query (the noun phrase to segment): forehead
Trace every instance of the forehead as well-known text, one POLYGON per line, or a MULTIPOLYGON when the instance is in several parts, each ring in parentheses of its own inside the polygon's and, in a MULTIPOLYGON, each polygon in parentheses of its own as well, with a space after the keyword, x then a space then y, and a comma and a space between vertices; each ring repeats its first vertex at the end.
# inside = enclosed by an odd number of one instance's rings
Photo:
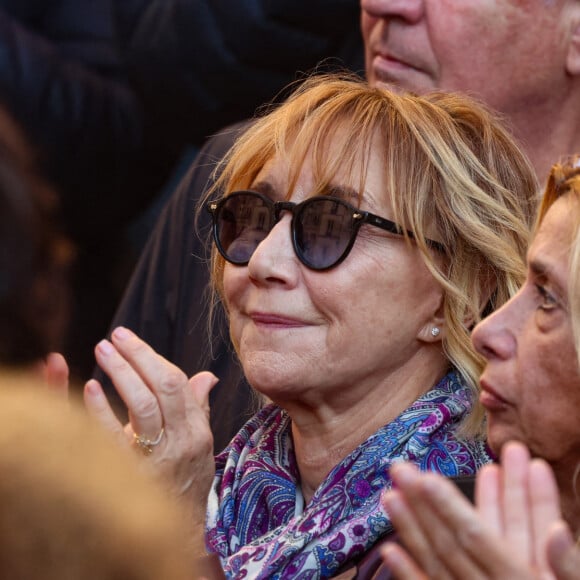
POLYGON ((569 260, 571 244, 575 236, 578 220, 578 214, 580 207, 577 199, 569 195, 565 195, 554 202, 547 212, 540 225, 528 252, 528 261, 530 265, 540 265, 541 269, 549 272, 562 283, 562 287, 565 287, 565 283, 568 278, 569 260))
POLYGON ((292 157, 292 147, 290 146, 286 153, 278 153, 264 164, 254 180, 254 184, 267 183, 277 190, 278 195, 291 196, 297 194, 309 195, 315 193, 321 193, 319 189, 334 186, 352 189, 356 193, 369 197, 370 192, 384 192, 386 162, 384 154, 384 148, 378 135, 374 135, 369 146, 363 142, 358 143, 358 147, 353 147, 351 142, 346 143, 346 137, 339 129, 322 149, 316 153, 312 147, 308 151, 302 164, 292 157), (288 191, 293 187, 294 191, 288 191))

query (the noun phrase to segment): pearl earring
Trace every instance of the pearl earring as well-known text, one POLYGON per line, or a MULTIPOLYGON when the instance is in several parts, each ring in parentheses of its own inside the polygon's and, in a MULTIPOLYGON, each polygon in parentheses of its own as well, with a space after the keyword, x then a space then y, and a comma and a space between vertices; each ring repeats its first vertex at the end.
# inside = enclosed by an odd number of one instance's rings
POLYGON ((431 330, 431 334, 433 337, 437 337, 440 333, 440 329, 436 326, 434 326, 431 330))

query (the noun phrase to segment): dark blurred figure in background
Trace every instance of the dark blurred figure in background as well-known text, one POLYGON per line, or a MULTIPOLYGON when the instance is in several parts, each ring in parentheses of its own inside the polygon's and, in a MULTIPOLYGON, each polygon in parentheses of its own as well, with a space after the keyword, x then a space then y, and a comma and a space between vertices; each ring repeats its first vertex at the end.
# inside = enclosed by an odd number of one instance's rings
POLYGON ((92 365, 91 346, 105 328, 129 269, 124 262, 128 258, 123 240, 123 229, 162 185, 173 163, 171 156, 159 155, 145 142, 152 136, 147 131, 144 111, 124 72, 119 52, 116 48, 111 0, 76 1, 0 0, 0 99, 26 131, 38 157, 41 172, 52 184, 61 197, 61 212, 66 233, 75 245, 77 254, 73 270, 69 328, 64 348, 74 373, 81 376, 92 365))
POLYGON ((76 246, 70 324, 64 348, 74 376, 86 378, 93 368, 92 347, 106 331, 134 263, 138 248, 129 228, 162 192, 185 151, 190 157, 206 137, 228 122, 250 116, 258 105, 273 98, 302 69, 312 69, 321 59, 332 56, 343 57, 352 68, 362 67, 362 47, 357 30, 357 0, 325 1, 305 3, 247 0, 239 2, 207 0, 0 0, 0 99, 23 126, 39 156, 42 171, 62 197, 62 214, 66 232, 76 246))
POLYGON ((159 110, 162 105, 164 122, 172 125, 175 137, 183 142, 199 146, 212 134, 226 125, 252 116, 257 107, 274 98, 299 73, 308 71, 326 59, 325 68, 344 67, 360 73, 364 71, 363 45, 358 24, 359 9, 358 0, 140 0, 126 0, 118 3, 118 10, 122 12, 120 34, 132 78, 148 108, 159 110))
POLYGON ((61 347, 67 312, 67 273, 71 256, 70 245, 59 232, 57 222, 58 200, 55 194, 35 173, 33 158, 21 130, 4 109, 0 107, 0 331, 0 369, 29 369, 32 374, 36 374, 36 365, 51 351, 61 347))
MULTIPOLYGON (((0 107, 0 473, 0 577, 15 580, 46 579, 124 580, 187 579, 197 578, 196 557, 204 551, 201 531, 192 537, 173 501, 169 498, 166 490, 144 473, 133 454, 123 448, 86 415, 77 399, 68 403, 47 388, 41 377, 60 380, 63 394, 66 390, 66 378, 55 365, 64 363, 58 354, 42 369, 41 361, 60 343, 66 315, 66 274, 71 255, 70 246, 59 231, 56 216, 58 209, 56 196, 35 171, 34 158, 17 123, 0 107)), ((203 570, 204 578, 222 577, 213 575, 213 568, 203 570)))

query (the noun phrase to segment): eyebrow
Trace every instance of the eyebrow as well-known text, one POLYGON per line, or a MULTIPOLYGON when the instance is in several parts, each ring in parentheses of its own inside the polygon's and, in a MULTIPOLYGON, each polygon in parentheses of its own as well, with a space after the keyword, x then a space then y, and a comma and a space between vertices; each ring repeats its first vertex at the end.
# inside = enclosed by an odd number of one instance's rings
POLYGON ((553 270, 553 268, 549 264, 542 260, 536 257, 528 261, 528 266, 530 270, 534 275, 539 276, 550 276, 553 270))
MULTIPOLYGON (((359 192, 352 187, 334 184, 329 184, 324 194, 341 199, 350 203, 353 205, 358 206, 359 198, 359 192)), ((272 183, 266 180, 262 180, 252 184, 251 189, 267 196, 274 200, 280 197, 279 193, 272 183)))
POLYGON ((341 199, 350 203, 354 201, 357 202, 353 205, 357 206, 361 196, 358 191, 351 187, 347 186, 336 185, 330 184, 327 189, 327 194, 341 199))
POLYGON ((547 278, 555 285, 562 296, 566 296, 566 285, 562 284, 553 265, 539 258, 536 257, 528 261, 528 267, 534 276, 547 278))
POLYGON ((254 183, 251 186, 251 190, 256 191, 263 194, 272 199, 274 199, 278 196, 275 188, 270 182, 262 180, 254 183))

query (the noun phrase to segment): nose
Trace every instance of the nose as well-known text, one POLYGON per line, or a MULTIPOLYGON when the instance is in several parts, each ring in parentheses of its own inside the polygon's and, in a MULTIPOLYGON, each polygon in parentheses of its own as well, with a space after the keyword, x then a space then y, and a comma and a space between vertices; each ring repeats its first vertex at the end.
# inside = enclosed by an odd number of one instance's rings
POLYGON ((423 0, 361 0, 361 9, 362 13, 375 18, 397 17, 410 22, 416 22, 422 17, 424 8, 423 4, 423 0))
POLYGON ((517 338, 521 322, 520 291, 499 309, 478 324, 472 332, 472 343, 477 352, 489 361, 495 359, 508 359, 515 355, 517 347, 517 338))
POLYGON ((282 284, 292 288, 296 283, 299 276, 299 268, 298 259, 294 251, 291 238, 291 225, 292 215, 285 212, 266 237, 259 244, 248 262, 248 270, 250 278, 257 284, 282 284))

